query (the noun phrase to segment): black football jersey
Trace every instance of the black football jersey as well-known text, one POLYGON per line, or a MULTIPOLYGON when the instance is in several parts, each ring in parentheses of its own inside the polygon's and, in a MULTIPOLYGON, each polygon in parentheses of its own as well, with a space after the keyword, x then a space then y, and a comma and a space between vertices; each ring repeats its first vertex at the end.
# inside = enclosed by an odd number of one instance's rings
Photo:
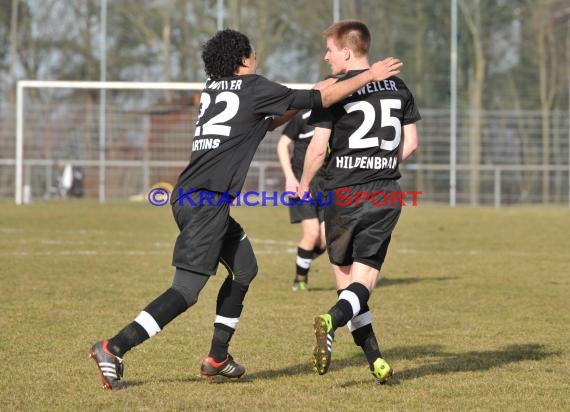
POLYGON ((199 115, 192 144, 192 150, 189 164, 181 173, 171 198, 171 204, 179 199, 181 192, 187 193, 191 190, 205 190, 228 194, 234 198, 241 189, 249 167, 257 148, 268 130, 274 115, 281 115, 294 104, 296 109, 309 109, 318 98, 313 95, 319 91, 311 90, 294 90, 255 74, 226 77, 219 80, 208 80, 201 94, 199 115))
POLYGON ((293 142, 293 151, 291 161, 292 169, 296 178, 299 180, 301 178, 303 169, 306 151, 311 140, 314 134, 314 127, 308 124, 308 120, 311 114, 310 110, 297 115, 287 124, 282 133, 290 138, 293 142))
MULTIPOLYGON (((309 123, 315 126, 332 129, 329 145, 330 151, 326 165, 324 187, 329 190, 349 185, 366 183, 375 180, 400 178, 398 159, 403 125, 414 123, 421 119, 412 94, 400 78, 393 76, 386 80, 370 82, 350 96, 327 109, 313 110, 309 123)), ((361 70, 350 71, 340 81, 359 74, 361 70)))

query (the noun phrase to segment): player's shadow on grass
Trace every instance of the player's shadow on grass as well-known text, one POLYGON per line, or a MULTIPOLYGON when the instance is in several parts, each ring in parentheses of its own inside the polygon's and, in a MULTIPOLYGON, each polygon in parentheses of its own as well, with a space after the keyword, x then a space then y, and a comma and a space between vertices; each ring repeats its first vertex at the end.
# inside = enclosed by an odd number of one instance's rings
POLYGON ((382 287, 395 286, 411 284, 421 282, 438 282, 451 280, 456 278, 454 277, 429 277, 423 278, 417 277, 395 278, 389 278, 381 277, 376 283, 375 288, 382 287))
MULTIPOLYGON (((545 351, 545 345, 531 343, 510 345, 498 350, 482 351, 475 351, 464 353, 456 353, 445 351, 441 345, 428 345, 394 348, 386 351, 386 356, 395 367, 396 371, 394 377, 386 385, 398 385, 401 381, 415 379, 430 375, 445 375, 451 373, 485 371, 512 363, 530 360, 538 360, 557 355, 557 353, 545 351), (397 368, 397 359, 426 359, 425 364, 418 367, 401 370, 397 368)), ((291 376, 309 375, 313 374, 309 358, 306 363, 291 365, 283 368, 266 370, 247 373, 240 379, 232 380, 221 377, 217 377, 213 379, 205 379, 195 375, 186 377, 182 379, 159 379, 160 383, 174 382, 203 382, 213 384, 234 384, 262 379, 275 379, 291 376)), ((359 385, 368 380, 372 381, 370 376, 366 372, 368 368, 362 354, 356 352, 351 356, 339 359, 333 358, 330 371, 335 373, 349 367, 361 367, 364 373, 362 380, 344 382, 340 387, 349 387, 359 385)), ((125 387, 133 387, 149 383, 137 380, 129 380, 125 382, 125 387)))
POLYGON ((518 344, 510 345, 498 350, 482 351, 475 351, 464 353, 450 353, 442 352, 436 355, 444 359, 415 368, 404 370, 398 374, 399 379, 410 379, 419 378, 427 375, 442 374, 461 372, 484 371, 512 363, 530 360, 540 360, 557 354, 556 353, 546 351, 544 345, 533 343, 527 344, 518 344))
MULTIPOLYGON (((421 282, 446 281, 451 280, 456 278, 453 277, 431 277, 423 278, 417 277, 395 278, 387 278, 381 277, 376 283, 375 288, 384 287, 406 285, 421 282)), ((311 292, 324 291, 336 291, 336 287, 312 287, 311 285, 310 290, 311 292)))
MULTIPOLYGON (((441 345, 395 348, 388 351, 386 356, 396 367, 394 378, 389 381, 387 385, 398 385, 401 381, 415 379, 430 375, 445 375, 451 373, 485 371, 512 363, 530 360, 538 360, 557 355, 557 353, 546 351, 544 345, 534 343, 510 345, 498 350, 482 351, 475 351, 464 353, 454 353, 441 350, 441 345), (399 359, 409 359, 426 358, 426 364, 411 369, 398 370, 396 360, 399 359)), ((344 387, 361 384, 353 380, 342 385, 344 387)))
POLYGON ((246 380, 267 379, 271 379, 290 376, 295 376, 311 374, 313 373, 310 364, 309 358, 306 363, 298 364, 289 366, 284 368, 268 370, 254 372, 250 373, 246 373, 242 379, 246 380))

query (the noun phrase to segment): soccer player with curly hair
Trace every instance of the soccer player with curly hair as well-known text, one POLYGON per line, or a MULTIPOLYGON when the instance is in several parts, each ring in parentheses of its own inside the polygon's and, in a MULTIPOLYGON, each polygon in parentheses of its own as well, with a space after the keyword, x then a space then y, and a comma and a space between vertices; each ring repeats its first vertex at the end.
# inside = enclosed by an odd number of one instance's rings
POLYGON ((213 334, 210 351, 204 358, 200 370, 201 376, 210 377, 220 375, 229 378, 240 378, 246 369, 236 362, 228 352, 229 343, 239 322, 244 300, 250 284, 258 272, 257 262, 250 241, 241 226, 229 214, 230 205, 242 187, 255 151, 267 132, 289 120, 298 109, 327 107, 352 93, 370 81, 385 79, 396 73, 401 66, 399 60, 390 58, 380 62, 349 81, 333 85, 331 81, 317 84, 313 90, 293 90, 256 74, 257 64, 255 52, 247 36, 234 30, 226 29, 218 32, 204 44, 202 55, 206 73, 209 77, 201 94, 199 114, 192 143, 191 160, 179 177, 171 197, 173 215, 180 232, 174 246, 172 263, 175 269, 172 285, 143 309, 135 319, 111 338, 96 342, 91 349, 91 356, 96 362, 105 389, 117 389, 122 387, 123 357, 131 349, 163 330, 166 325, 197 302, 199 294, 211 276, 215 275, 219 262, 227 269, 228 275, 218 292, 213 334))

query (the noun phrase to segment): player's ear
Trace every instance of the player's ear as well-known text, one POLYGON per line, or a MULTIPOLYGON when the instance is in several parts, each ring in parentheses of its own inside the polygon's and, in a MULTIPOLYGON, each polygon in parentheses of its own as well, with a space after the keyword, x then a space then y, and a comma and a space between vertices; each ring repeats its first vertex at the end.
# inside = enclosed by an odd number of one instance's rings
POLYGON ((345 47, 343 50, 344 54, 344 56, 345 60, 349 60, 351 53, 350 49, 349 49, 345 47))
POLYGON ((250 54, 250 56, 243 56, 241 60, 241 65, 244 67, 250 67, 253 60, 254 62, 256 57, 255 54, 255 50, 252 50, 250 54))

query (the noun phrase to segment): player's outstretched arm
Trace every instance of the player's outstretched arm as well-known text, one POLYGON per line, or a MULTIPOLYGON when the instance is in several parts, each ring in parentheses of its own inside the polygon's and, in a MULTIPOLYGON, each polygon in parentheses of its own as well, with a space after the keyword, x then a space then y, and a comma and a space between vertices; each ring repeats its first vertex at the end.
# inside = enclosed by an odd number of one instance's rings
POLYGON ((404 65, 399 59, 389 57, 381 61, 374 63, 369 69, 364 71, 358 75, 343 81, 335 83, 321 90, 321 94, 322 106, 326 108, 343 99, 368 83, 374 81, 384 80, 399 73, 399 69, 404 65))
POLYGON ((269 127, 269 131, 272 131, 291 120, 298 112, 298 110, 296 109, 290 109, 282 115, 274 118, 269 127))

